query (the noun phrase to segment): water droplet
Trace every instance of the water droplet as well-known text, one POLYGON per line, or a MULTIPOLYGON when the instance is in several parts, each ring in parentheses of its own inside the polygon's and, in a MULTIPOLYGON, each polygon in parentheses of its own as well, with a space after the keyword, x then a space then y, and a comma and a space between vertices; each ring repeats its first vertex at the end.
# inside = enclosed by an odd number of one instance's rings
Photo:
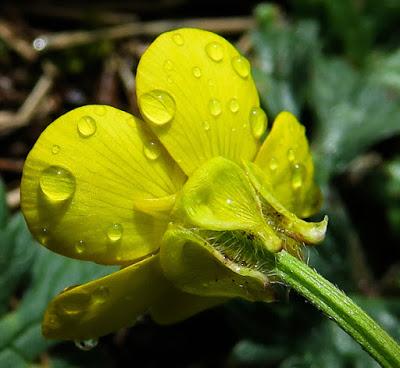
POLYGON ((71 172, 66 169, 56 166, 50 166, 42 172, 39 180, 39 184, 42 191, 50 200, 57 201, 63 201, 69 199, 73 194, 75 190, 75 179, 71 172))
POLYGON ((244 57, 239 55, 234 57, 231 60, 233 68, 238 75, 244 79, 248 77, 250 72, 250 66, 249 61, 244 57))
POLYGON ((267 122, 267 117, 264 111, 259 107, 255 107, 251 109, 249 119, 250 124, 252 131, 253 134, 256 139, 260 138, 265 131, 267 122))
POLYGON ((46 48, 48 44, 48 40, 47 37, 43 36, 38 36, 40 37, 35 38, 32 43, 33 48, 37 51, 42 51, 46 48))
POLYGON ((155 141, 151 141, 146 144, 145 144, 143 148, 145 156, 150 160, 155 160, 159 157, 161 153, 161 149, 159 144, 155 141))
POLYGON ((220 62, 223 58, 224 55, 222 46, 217 42, 212 42, 206 45, 206 52, 209 57, 214 61, 216 62, 220 62))
POLYGON ((278 162, 276 158, 275 157, 271 157, 269 161, 269 168, 271 171, 275 171, 276 170, 278 166, 278 162))
POLYGON ((52 148, 52 150, 51 150, 54 155, 58 154, 60 150, 60 146, 58 145, 53 145, 52 148))
POLYGON ((62 305, 60 306, 61 310, 65 316, 74 317, 80 316, 85 313, 87 309, 91 302, 91 297, 88 293, 80 291, 74 291, 76 292, 65 295, 62 305))
POLYGON ((209 131, 210 129, 210 125, 208 121, 204 121, 203 123, 203 127, 205 131, 209 131))
POLYGON ((95 105, 94 110, 95 114, 99 116, 104 116, 107 112, 107 110, 106 106, 102 105, 95 105))
POLYGON ((82 116, 78 121, 77 127, 79 133, 83 138, 87 138, 93 135, 96 131, 96 120, 89 116, 82 116))
POLYGON ((196 78, 200 78, 202 74, 201 69, 198 67, 193 67, 192 72, 194 77, 196 78))
POLYGON ((215 99, 211 99, 209 102, 209 110, 212 116, 216 117, 220 115, 222 111, 221 104, 219 100, 215 99))
POLYGON ((114 223, 109 227, 107 231, 107 235, 110 241, 115 242, 121 239, 123 231, 123 229, 122 225, 118 223, 114 223))
POLYGON ((164 69, 167 71, 172 71, 173 69, 173 64, 171 60, 167 59, 164 63, 164 69))
POLYGON ((154 90, 140 96, 140 105, 144 116, 153 123, 160 126, 164 125, 172 120, 175 114, 175 101, 171 95, 167 92, 160 90, 154 90))
POLYGON ((232 98, 229 103, 229 107, 232 113, 237 113, 239 110, 239 104, 237 99, 236 98, 232 98))
POLYGON ((95 303, 103 304, 107 299, 110 295, 110 291, 108 287, 102 285, 93 291, 92 297, 95 303))
POLYGON ((76 347, 81 350, 86 351, 88 351, 96 347, 98 343, 98 340, 96 339, 88 339, 86 340, 79 340, 74 341, 76 347))
POLYGON ((85 242, 83 240, 79 240, 75 245, 75 249, 78 254, 82 254, 84 252, 85 248, 85 242))
POLYGON ((167 81, 170 85, 171 84, 173 83, 173 79, 169 74, 167 77, 167 81))
POLYGON ((291 147, 289 150, 288 148, 287 155, 288 161, 291 163, 293 163, 295 159, 295 153, 293 149, 291 147))
POLYGON ((299 163, 298 163, 294 165, 293 164, 292 173, 292 187, 295 191, 296 190, 300 189, 303 185, 305 179, 306 173, 306 169, 304 165, 299 163))
POLYGON ((175 44, 179 46, 183 46, 184 44, 184 40, 181 34, 179 33, 175 33, 172 35, 172 39, 175 44))
POLYGON ((231 205, 233 202, 234 201, 230 198, 229 198, 227 199, 226 200, 226 204, 231 205))

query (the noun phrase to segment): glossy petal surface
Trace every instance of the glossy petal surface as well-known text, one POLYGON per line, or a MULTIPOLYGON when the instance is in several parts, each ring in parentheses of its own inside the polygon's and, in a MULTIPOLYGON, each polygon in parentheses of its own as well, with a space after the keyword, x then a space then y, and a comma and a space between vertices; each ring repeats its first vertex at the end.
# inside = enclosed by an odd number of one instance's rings
POLYGON ((152 256, 112 274, 97 280, 66 290, 53 299, 47 308, 42 327, 44 337, 71 340, 80 340, 98 337, 127 326, 133 325, 138 317, 147 311, 148 307, 163 296, 168 287, 169 283, 164 277, 161 271, 158 256, 152 256))
POLYGON ((299 123, 293 114, 286 112, 282 112, 277 117, 270 132, 257 155, 255 162, 266 174, 272 187, 275 197, 291 212, 302 218, 310 216, 319 210, 321 199, 321 195, 319 190, 314 181, 314 167, 305 132, 304 126, 299 123))
POLYGON ((259 146, 258 142, 266 127, 266 115, 259 107, 259 100, 251 74, 249 63, 231 44, 218 35, 198 29, 178 29, 161 35, 152 43, 141 58, 137 72, 137 92, 139 107, 144 118, 169 152, 186 174, 190 174, 203 163, 213 157, 222 156, 238 162, 242 159, 249 160, 253 159, 259 146))
POLYGON ((179 190, 185 178, 182 172, 154 136, 145 129, 143 122, 129 114, 109 106, 93 105, 78 108, 67 113, 56 120, 43 132, 26 160, 21 187, 22 201, 22 209, 31 231, 42 244, 54 251, 70 257, 92 260, 101 263, 123 264, 143 257, 157 249, 166 227, 166 220, 154 217, 141 211, 135 210, 135 200, 153 199, 169 197, 179 190), (153 156, 145 150, 152 149, 153 156))

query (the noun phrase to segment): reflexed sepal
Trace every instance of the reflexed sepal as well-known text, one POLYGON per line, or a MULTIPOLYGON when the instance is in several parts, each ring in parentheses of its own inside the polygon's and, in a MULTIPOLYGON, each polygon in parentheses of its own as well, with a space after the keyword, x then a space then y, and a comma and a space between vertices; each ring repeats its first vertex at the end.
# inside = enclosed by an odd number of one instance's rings
MULTIPOLYGON (((224 297, 229 298, 238 297, 252 301, 273 301, 273 294, 270 285, 271 280, 265 272, 261 272, 257 269, 266 266, 261 264, 257 265, 255 260, 247 260, 240 256, 241 239, 235 239, 235 232, 229 231, 225 232, 194 229, 186 229, 178 225, 171 223, 164 237, 160 252, 161 265, 165 275, 177 287, 186 292, 203 296, 214 297, 224 297)), ((270 257, 271 263, 267 268, 272 269, 273 257, 270 257)), ((237 232, 239 237, 241 232, 237 232)))
POLYGON ((247 174, 256 191, 260 194, 262 205, 264 215, 268 222, 274 229, 280 233, 286 234, 291 239, 308 244, 316 244, 320 242, 324 239, 328 222, 328 218, 326 215, 323 220, 319 222, 307 222, 299 218, 293 213, 289 211, 275 198, 268 178, 260 168, 256 164, 250 163, 245 163, 247 174))

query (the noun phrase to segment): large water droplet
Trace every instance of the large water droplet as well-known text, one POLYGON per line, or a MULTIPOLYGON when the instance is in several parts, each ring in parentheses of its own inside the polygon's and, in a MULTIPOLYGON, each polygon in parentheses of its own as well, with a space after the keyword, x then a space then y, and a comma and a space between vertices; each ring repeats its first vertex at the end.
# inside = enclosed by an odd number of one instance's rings
POLYGON ((306 175, 306 169, 304 165, 300 163, 296 163, 298 164, 293 165, 292 172, 292 187, 294 190, 298 190, 303 186, 306 175))
POLYGON ((203 127, 205 131, 209 131, 210 129, 210 125, 208 121, 203 121, 203 127))
POLYGON ((219 62, 222 60, 224 55, 222 46, 217 42, 212 42, 206 45, 206 52, 209 57, 214 61, 219 62))
POLYGON ((110 241, 115 242, 121 239, 123 231, 123 229, 122 225, 118 223, 114 223, 109 227, 107 231, 107 235, 110 241))
POLYGON ((87 309, 91 302, 91 296, 87 293, 77 291, 65 296, 65 297, 61 306, 61 310, 65 316, 74 317, 80 316, 85 313, 87 309))
POLYGON ((55 155, 59 153, 60 151, 60 146, 58 145, 53 145, 52 148, 52 153, 55 155))
POLYGON ((159 143, 155 141, 150 141, 144 145, 143 150, 146 157, 150 160, 154 160, 158 159, 161 153, 161 149, 159 143))
POLYGON ((172 35, 172 39, 175 44, 179 46, 183 46, 184 44, 184 40, 181 34, 179 33, 175 33, 172 35))
POLYGON ((95 119, 89 116, 82 116, 78 121, 77 126, 79 134, 84 138, 87 138, 91 136, 95 133, 97 128, 95 119))
POLYGON ((86 351, 88 351, 94 348, 98 345, 98 340, 96 339, 88 339, 86 340, 78 340, 74 341, 76 347, 81 350, 86 351))
POLYGON ((42 191, 50 200, 55 201, 64 201, 70 198, 73 194, 75 190, 75 179, 71 172, 66 169, 56 166, 50 166, 42 172, 39 180, 39 184, 42 191))
POLYGON ((107 300, 110 295, 110 291, 108 287, 101 285, 96 289, 94 290, 92 295, 93 301, 97 303, 102 304, 107 300))
POLYGON ((172 71, 173 69, 173 64, 171 60, 167 59, 164 63, 164 69, 167 71, 172 71))
POLYGON ((164 125, 172 120, 175 114, 175 108, 176 110, 175 101, 173 98, 168 92, 160 90, 155 90, 141 95, 139 99, 141 108, 143 114, 148 120, 157 125, 164 125))
POLYGON ((287 153, 287 157, 289 162, 292 163, 295 161, 295 151, 291 148, 289 149, 288 149, 287 153))
POLYGON ((196 78, 200 78, 202 74, 201 69, 198 67, 193 67, 192 72, 194 77, 196 78))
POLYGON ((85 248, 86 246, 84 241, 83 240, 79 240, 75 245, 75 249, 78 254, 82 254, 85 250, 85 248))
POLYGON ((250 66, 249 61, 244 57, 239 55, 234 57, 231 60, 233 68, 238 75, 244 79, 248 77, 250 72, 250 66))
POLYGON ((222 111, 222 109, 220 101, 217 99, 211 99, 209 102, 209 110, 212 116, 216 117, 220 115, 222 111))
POLYGON ((229 102, 229 108, 232 113, 237 113, 239 110, 239 104, 237 99, 236 98, 232 98, 229 102))
POLYGON ((267 117, 264 111, 259 107, 255 107, 251 109, 249 119, 250 124, 252 131, 253 134, 256 139, 260 138, 265 131, 267 122, 267 117))
POLYGON ((278 167, 278 162, 276 158, 275 157, 271 157, 269 161, 269 168, 271 171, 275 171, 278 167))

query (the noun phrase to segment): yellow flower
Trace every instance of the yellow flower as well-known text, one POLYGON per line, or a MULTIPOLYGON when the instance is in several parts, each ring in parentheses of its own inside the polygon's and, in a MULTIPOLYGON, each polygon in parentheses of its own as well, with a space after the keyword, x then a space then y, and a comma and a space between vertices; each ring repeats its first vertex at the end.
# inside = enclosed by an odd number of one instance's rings
POLYGON ((49 304, 43 323, 43 333, 48 338, 79 339, 94 338, 133 324, 138 316, 148 311, 158 323, 173 323, 233 297, 269 301, 274 297, 268 285, 275 278, 267 272, 273 268, 273 254, 283 248, 301 257, 300 245, 316 243, 324 237, 327 222, 307 223, 300 219, 316 213, 321 198, 313 178, 313 164, 303 127, 289 112, 281 112, 266 139, 261 146, 268 119, 261 108, 248 61, 228 42, 218 35, 198 29, 180 29, 160 35, 143 55, 137 70, 137 94, 140 110, 145 121, 110 106, 96 105, 83 106, 67 113, 56 120, 43 132, 26 160, 21 187, 23 212, 31 231, 41 244, 62 255, 103 264, 122 265, 121 270, 105 277, 64 291, 49 304))

